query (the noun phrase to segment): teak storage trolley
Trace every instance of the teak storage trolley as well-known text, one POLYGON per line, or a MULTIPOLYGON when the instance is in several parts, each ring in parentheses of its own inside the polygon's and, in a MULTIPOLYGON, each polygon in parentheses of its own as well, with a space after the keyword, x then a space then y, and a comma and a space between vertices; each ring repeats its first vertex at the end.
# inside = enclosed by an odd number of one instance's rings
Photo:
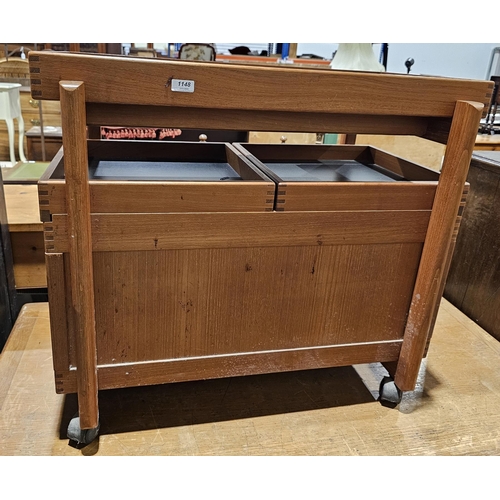
POLYGON ((299 68, 151 60, 58 53, 30 52, 32 97, 61 101, 64 155, 60 151, 39 187, 41 213, 44 220, 56 389, 62 393, 78 392, 79 416, 71 422, 67 435, 81 442, 89 442, 98 432, 98 389, 375 362, 384 362, 395 379, 381 385, 381 398, 397 404, 401 391, 413 390, 438 306, 458 225, 468 167, 483 106, 489 103, 493 82, 299 68), (96 142, 86 140, 86 125, 133 126, 415 135, 448 144, 441 175, 373 148, 361 146, 314 146, 180 143, 96 142))

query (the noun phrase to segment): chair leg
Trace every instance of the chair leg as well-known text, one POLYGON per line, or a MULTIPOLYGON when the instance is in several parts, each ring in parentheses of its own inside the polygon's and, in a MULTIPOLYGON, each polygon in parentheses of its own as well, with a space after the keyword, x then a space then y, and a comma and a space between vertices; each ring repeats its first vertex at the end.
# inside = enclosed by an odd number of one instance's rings
POLYGON ((24 153, 24 138, 25 130, 23 117, 20 115, 17 119, 18 123, 19 135, 19 155, 21 162, 26 163, 27 159, 24 153))
POLYGON ((12 164, 12 166, 14 166, 16 162, 14 146, 14 124, 13 119, 9 118, 4 119, 6 122, 8 134, 9 146, 10 157, 10 161, 12 164))

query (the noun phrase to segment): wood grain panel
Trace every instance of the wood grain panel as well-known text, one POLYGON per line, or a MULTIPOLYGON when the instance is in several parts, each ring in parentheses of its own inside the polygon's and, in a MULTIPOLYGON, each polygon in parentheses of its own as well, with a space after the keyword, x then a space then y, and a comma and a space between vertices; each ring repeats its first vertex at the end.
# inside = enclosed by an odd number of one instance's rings
POLYGON ((422 248, 422 243, 403 244, 355 245, 334 246, 180 250, 140 252, 95 252, 94 267, 96 306, 96 329, 99 365, 224 354, 401 339, 422 248))
MULTIPOLYGON (((109 181, 90 181, 90 199, 91 213, 155 213, 178 212, 194 212, 200 209, 213 212, 247 212, 273 210, 275 184, 269 182, 260 181, 230 182, 131 182, 109 181)), ((66 198, 64 183, 53 183, 52 181, 39 187, 40 208, 48 211, 52 214, 67 214, 66 198)))
POLYGON ((279 184, 277 192, 277 204, 278 210, 289 211, 302 211, 306 210, 315 211, 373 210, 431 210, 436 188, 436 183, 408 183, 404 182, 392 183, 344 183, 295 182, 279 184))
POLYGON ((46 52, 31 52, 29 56, 30 70, 41 69, 30 78, 33 97, 59 100, 59 80, 85 81, 87 102, 102 102, 122 104, 162 105, 203 108, 287 111, 292 107, 299 112, 323 112, 378 115, 453 116, 456 101, 467 100, 489 104, 493 82, 385 74, 352 72, 282 67, 266 67, 178 61, 151 60, 103 56, 90 56, 79 54, 62 54, 46 52), (194 93, 172 92, 169 85, 170 78, 196 81, 194 93), (245 99, 240 97, 244 87, 245 99))
POLYGON ((9 226, 9 232, 41 232, 43 228, 39 214, 37 186, 35 185, 4 184, 5 201, 9 226))
MULTIPOLYGON (((169 214, 101 214, 91 216, 93 251, 149 250, 203 248, 232 248, 236 247, 302 245, 313 246, 347 244, 422 242, 425 238, 430 211, 360 211, 356 212, 278 212, 244 213, 191 213, 169 214)), ((68 240, 67 215, 54 215, 50 226, 54 230, 45 229, 46 251, 57 252, 67 252, 69 248, 68 240)))

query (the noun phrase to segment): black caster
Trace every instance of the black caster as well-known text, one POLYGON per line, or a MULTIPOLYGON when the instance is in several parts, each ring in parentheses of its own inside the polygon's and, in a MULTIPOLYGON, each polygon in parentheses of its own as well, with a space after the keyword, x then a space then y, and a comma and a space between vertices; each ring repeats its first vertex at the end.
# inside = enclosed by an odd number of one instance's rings
POLYGON ((79 415, 73 417, 68 425, 67 436, 70 440, 75 442, 79 445, 85 445, 89 444, 98 436, 100 427, 99 424, 96 428, 90 429, 81 429, 80 424, 79 415))
POLYGON ((401 402, 402 396, 402 392, 396 385, 392 377, 385 377, 380 381, 379 394, 379 400, 382 405, 389 408, 395 408, 401 402))

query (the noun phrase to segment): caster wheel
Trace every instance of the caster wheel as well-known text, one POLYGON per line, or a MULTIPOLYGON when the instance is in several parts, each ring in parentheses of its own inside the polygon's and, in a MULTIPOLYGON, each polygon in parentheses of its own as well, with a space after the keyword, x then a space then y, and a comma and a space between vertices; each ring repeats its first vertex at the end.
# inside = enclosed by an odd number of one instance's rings
POLYGON ((389 408, 394 408, 401 402, 402 396, 402 392, 396 385, 394 381, 391 377, 384 377, 380 383, 379 392, 379 400, 382 405, 389 408))
POLYGON ((79 416, 74 416, 71 420, 68 426, 67 436, 70 440, 80 444, 86 445, 91 443, 98 435, 100 426, 99 425, 95 428, 91 429, 81 429, 80 424, 79 416))

